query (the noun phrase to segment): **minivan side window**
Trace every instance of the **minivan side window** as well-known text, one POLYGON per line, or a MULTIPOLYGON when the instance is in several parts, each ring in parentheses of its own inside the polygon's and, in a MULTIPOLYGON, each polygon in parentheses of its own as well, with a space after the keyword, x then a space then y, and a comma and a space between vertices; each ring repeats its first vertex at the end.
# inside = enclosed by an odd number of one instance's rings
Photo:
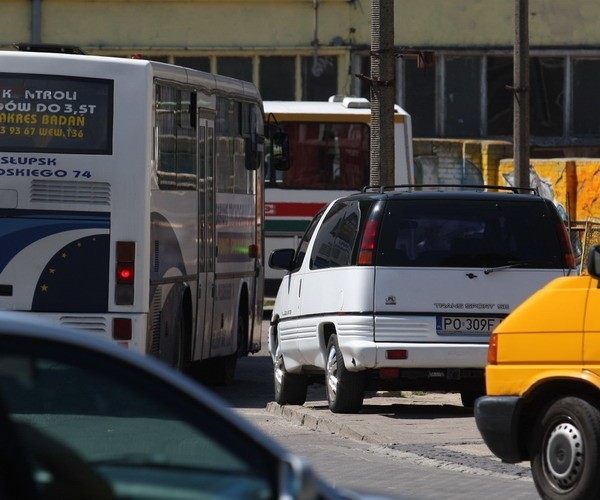
POLYGON ((340 201, 335 204, 326 215, 315 239, 309 265, 310 269, 320 269, 353 265, 353 258, 360 228, 366 219, 371 203, 367 201, 340 201))
POLYGON ((483 200, 465 200, 461 203, 443 200, 422 199, 418 200, 390 200, 386 205, 378 244, 377 265, 384 266, 429 267, 493 267, 506 265, 535 268, 557 269, 563 267, 562 251, 557 230, 558 219, 544 202, 483 200))
POLYGON ((323 208, 315 215, 309 226, 306 230, 298 246, 294 260, 295 264, 291 272, 295 272, 300 269, 304 259, 308 245, 317 226, 323 215, 325 208, 323 208))

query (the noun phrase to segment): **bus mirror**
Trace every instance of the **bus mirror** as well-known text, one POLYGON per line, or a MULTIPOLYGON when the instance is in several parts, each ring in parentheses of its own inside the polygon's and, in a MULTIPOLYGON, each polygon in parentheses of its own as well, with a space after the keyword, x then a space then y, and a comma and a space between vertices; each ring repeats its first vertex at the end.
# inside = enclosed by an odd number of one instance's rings
POLYGON ((275 170, 284 171, 289 170, 290 166, 289 141, 289 137, 287 133, 280 131, 272 133, 270 140, 270 148, 269 152, 270 162, 270 167, 275 170))

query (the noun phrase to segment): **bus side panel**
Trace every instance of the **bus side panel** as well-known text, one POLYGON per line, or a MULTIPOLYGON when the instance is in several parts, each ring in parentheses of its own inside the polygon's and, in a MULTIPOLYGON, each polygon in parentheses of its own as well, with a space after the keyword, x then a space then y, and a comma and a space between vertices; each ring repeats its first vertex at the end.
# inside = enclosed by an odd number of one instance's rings
MULTIPOLYGON (((248 320, 257 313, 251 310, 247 301, 250 297, 255 298, 257 280, 262 278, 256 265, 256 254, 258 247, 256 221, 256 198, 254 194, 217 193, 216 228, 217 249, 216 270, 216 281, 214 298, 213 327, 210 352, 212 356, 222 356, 234 353, 237 349, 237 332, 238 313, 242 312, 242 318, 248 325, 248 338, 252 338, 253 324, 248 320)), ((248 172, 251 176, 256 174, 248 172)))

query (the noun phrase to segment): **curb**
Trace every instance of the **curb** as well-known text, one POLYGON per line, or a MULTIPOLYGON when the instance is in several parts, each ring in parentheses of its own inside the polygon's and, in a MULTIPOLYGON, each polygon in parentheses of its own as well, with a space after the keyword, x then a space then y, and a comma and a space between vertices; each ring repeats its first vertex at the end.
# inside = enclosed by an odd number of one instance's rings
POLYGON ((269 402, 266 407, 266 412, 280 416, 295 424, 306 427, 312 430, 317 430, 332 433, 347 438, 375 445, 387 447, 393 444, 373 431, 367 434, 356 430, 346 424, 340 423, 321 415, 317 416, 313 415, 302 406, 290 405, 280 405, 275 402, 269 402))

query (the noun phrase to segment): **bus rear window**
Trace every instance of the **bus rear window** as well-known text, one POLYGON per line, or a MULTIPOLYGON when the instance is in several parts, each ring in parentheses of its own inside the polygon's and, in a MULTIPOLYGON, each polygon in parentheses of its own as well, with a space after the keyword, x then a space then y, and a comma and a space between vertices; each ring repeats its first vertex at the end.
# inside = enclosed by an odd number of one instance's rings
POLYGON ((44 75, 0 73, 0 151, 13 152, 65 153, 78 154, 112 154, 113 80, 69 77, 60 77, 44 75))

